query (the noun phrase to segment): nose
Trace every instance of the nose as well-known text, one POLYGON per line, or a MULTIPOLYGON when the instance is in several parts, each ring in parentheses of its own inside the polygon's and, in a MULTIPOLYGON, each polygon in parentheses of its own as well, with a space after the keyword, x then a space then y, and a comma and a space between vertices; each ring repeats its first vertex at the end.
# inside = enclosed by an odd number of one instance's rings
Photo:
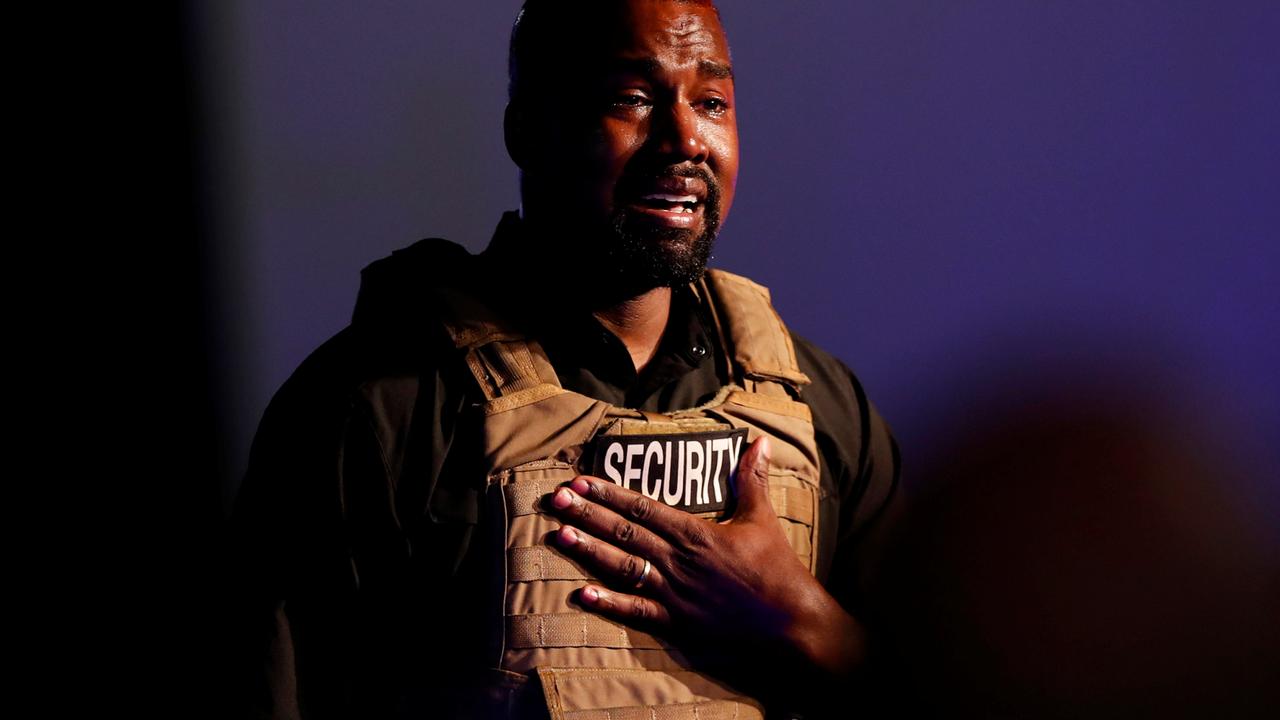
POLYGON ((705 163, 709 156, 709 149, 701 133, 700 121, 694 109, 684 103, 674 103, 664 112, 658 114, 651 129, 656 150, 670 159, 671 164, 689 162, 695 164, 705 163))

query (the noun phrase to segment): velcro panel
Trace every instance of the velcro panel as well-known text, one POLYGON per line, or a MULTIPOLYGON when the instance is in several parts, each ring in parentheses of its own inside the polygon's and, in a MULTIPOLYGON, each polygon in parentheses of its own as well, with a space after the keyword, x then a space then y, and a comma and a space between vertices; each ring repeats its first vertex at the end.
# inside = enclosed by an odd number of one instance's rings
MULTIPOLYGON (((813 492, 806 487, 790 486, 787 482, 796 482, 789 476, 771 476, 770 499, 777 515, 805 524, 812 524, 814 511, 813 492)), ((515 517, 532 514, 539 512, 544 497, 553 492, 565 482, 561 480, 539 480, 521 482, 505 486, 508 516, 515 517)))

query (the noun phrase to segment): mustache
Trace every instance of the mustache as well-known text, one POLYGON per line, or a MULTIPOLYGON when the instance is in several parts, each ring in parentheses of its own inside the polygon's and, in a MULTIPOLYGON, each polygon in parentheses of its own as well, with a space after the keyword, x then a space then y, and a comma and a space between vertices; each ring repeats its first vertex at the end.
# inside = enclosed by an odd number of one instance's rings
POLYGON ((668 166, 654 172, 636 171, 624 174, 618 186, 618 195, 623 197, 638 194, 642 188, 650 187, 653 182, 665 178, 685 178, 702 180, 707 189, 705 202, 708 207, 719 208, 720 187, 714 175, 704 167, 694 166, 668 166))

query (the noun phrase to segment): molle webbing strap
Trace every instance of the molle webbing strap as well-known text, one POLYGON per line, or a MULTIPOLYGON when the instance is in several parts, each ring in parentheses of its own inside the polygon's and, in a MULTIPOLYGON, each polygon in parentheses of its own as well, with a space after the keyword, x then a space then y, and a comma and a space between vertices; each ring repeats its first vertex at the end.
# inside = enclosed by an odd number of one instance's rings
POLYGON ((812 525, 814 520, 814 511, 811 498, 811 493, 801 488, 778 486, 776 482, 770 485, 769 497, 777 516, 807 525, 812 525))
POLYGON ((671 647, 652 635, 629 628, 599 616, 583 612, 565 613, 508 615, 507 647, 519 649, 588 647, 634 649, 662 649, 671 647))
POLYGON ((807 405, 784 398, 738 391, 734 391, 728 394, 728 401, 744 406, 772 412, 786 416, 799 418, 812 423, 812 412, 807 405))
POLYGON ((546 545, 511 548, 508 552, 508 582, 530 582, 550 580, 590 580, 590 576, 576 563, 560 553, 554 551, 546 545))
POLYGON ((537 369, 537 360, 530 344, 523 340, 497 340, 470 349, 467 354, 467 365, 490 401, 545 384, 537 369))
POLYGON ((800 371, 791 337, 771 304, 768 289, 745 278, 721 270, 709 270, 703 275, 730 346, 729 351, 747 380, 780 382, 798 391, 800 387, 809 383, 810 379, 800 371))
POLYGON ((489 401, 524 391, 543 384, 559 387, 557 377, 549 360, 538 344, 527 340, 523 334, 509 327, 487 306, 476 298, 452 288, 444 287, 435 291, 445 310, 444 324, 455 346, 466 353, 466 365, 489 401))
POLYGON ((530 480, 507 485, 503 487, 507 508, 508 517, 515 517, 534 514, 543 511, 541 505, 543 497, 551 493, 564 483, 560 480, 530 480))
POLYGON ((438 287, 434 291, 442 306, 445 326, 455 346, 460 349, 470 349, 497 339, 518 339, 521 335, 513 332, 488 306, 469 293, 450 287, 438 287))
POLYGON ((657 671, 635 668, 569 668, 544 666, 537 670, 552 720, 762 720, 763 714, 758 701, 741 695, 728 686, 692 670, 672 669, 657 671), (660 696, 663 702, 653 703, 660 696))
POLYGON ((561 717, 565 720, 763 720, 763 715, 755 708, 742 702, 719 700, 708 700, 703 702, 642 707, 628 707, 593 710, 565 711, 561 717))

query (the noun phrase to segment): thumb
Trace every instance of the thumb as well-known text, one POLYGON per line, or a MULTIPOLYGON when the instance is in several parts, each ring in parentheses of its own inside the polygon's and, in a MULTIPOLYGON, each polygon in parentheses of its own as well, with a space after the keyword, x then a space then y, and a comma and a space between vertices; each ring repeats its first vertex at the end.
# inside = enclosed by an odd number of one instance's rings
POLYGON ((752 443, 742 457, 735 475, 735 483, 737 491, 737 508, 734 514, 734 519, 751 520, 760 515, 771 519, 776 517, 769 496, 769 473, 771 458, 771 450, 769 438, 763 435, 752 443))

